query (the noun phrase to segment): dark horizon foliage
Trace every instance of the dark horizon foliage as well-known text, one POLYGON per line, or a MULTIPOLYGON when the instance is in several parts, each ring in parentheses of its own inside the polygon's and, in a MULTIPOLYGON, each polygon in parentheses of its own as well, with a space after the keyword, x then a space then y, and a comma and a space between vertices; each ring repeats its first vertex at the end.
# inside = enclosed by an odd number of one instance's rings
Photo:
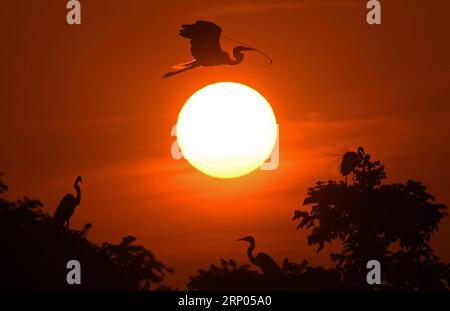
POLYGON ((387 178, 384 165, 377 161, 371 161, 370 155, 366 154, 353 172, 353 185, 343 181, 318 181, 314 187, 309 188, 301 210, 296 210, 292 219, 298 223, 297 229, 308 230, 307 243, 312 246, 317 246, 317 252, 322 252, 327 244, 341 245, 341 251, 329 254, 333 268, 314 267, 305 261, 298 264, 285 259, 281 268, 283 274, 275 278, 264 275, 246 265, 229 269, 223 259, 220 266, 211 265, 209 270, 200 270, 196 276, 192 276, 187 288, 195 290, 231 290, 235 289, 254 290, 435 290, 448 290, 450 283, 450 265, 444 263, 434 254, 430 244, 432 235, 438 231, 440 221, 446 216, 447 205, 436 203, 434 198, 420 182, 409 180, 404 184, 382 184, 387 178), (367 262, 374 259, 381 263, 382 284, 373 286, 367 284, 366 277, 368 270, 366 266, 367 262))
MULTIPOLYGON (((331 180, 327 182, 320 181, 308 190, 301 209, 294 212, 293 221, 297 222, 297 229, 308 230, 307 243, 322 253, 330 243, 339 248, 330 254, 330 268, 310 265, 306 260, 295 263, 286 258, 280 266, 266 253, 253 254, 255 240, 252 236, 239 240, 249 243, 249 260, 252 264, 238 265, 234 259, 221 259, 219 264, 213 264, 207 269, 200 269, 196 275, 190 277, 187 286, 188 290, 386 290, 450 290, 450 264, 444 263, 434 253, 430 244, 433 234, 438 231, 441 220, 447 217, 446 205, 438 203, 423 184, 409 179, 405 184, 398 183, 388 184, 384 166, 378 161, 371 161, 370 155, 366 155, 354 170, 352 183, 331 180), (369 260, 378 260, 381 264, 382 285, 367 285, 366 276, 368 271, 366 265, 369 260)), ((51 216, 44 212, 39 201, 25 198, 11 203, 2 196, 9 188, 0 180, 0 245, 2 249, 0 260, 1 289, 78 290, 171 290, 169 286, 162 285, 165 275, 173 271, 155 258, 154 254, 143 246, 135 245, 136 237, 125 236, 118 244, 104 243, 98 245, 86 239, 86 234, 91 225, 87 224, 83 230, 69 230, 56 224, 51 216), (74 258, 82 264, 82 286, 69 287, 66 282, 66 263, 74 258)))
POLYGON ((330 181, 326 182, 317 182, 316 186, 309 188, 303 204, 306 208, 295 211, 293 221, 299 221, 297 228, 311 231, 307 238, 309 245, 318 245, 318 253, 328 244, 338 241, 342 246, 341 252, 330 254, 331 259, 342 276, 343 282, 349 284, 353 288, 369 289, 366 280, 366 263, 374 258, 379 261, 383 268, 383 288, 410 290, 434 290, 449 289, 449 265, 440 262, 439 257, 434 255, 430 244, 432 235, 438 231, 440 221, 446 216, 447 205, 436 203, 435 199, 420 182, 409 180, 404 184, 385 184, 381 182, 387 178, 384 166, 378 161, 372 162, 368 154, 365 160, 354 172, 354 183, 350 185, 343 182, 330 181))
POLYGON ((258 271, 252 269, 250 265, 237 265, 235 261, 231 259, 228 260, 220 259, 220 265, 216 265, 212 264, 208 270, 199 269, 197 276, 191 276, 187 286, 188 290, 207 291, 227 291, 231 290, 244 291, 266 290, 285 291, 336 290, 344 290, 340 281, 339 273, 333 269, 326 269, 322 267, 311 267, 308 262, 304 261, 299 264, 293 263, 286 258, 281 268, 283 274, 278 278, 267 277, 258 271))
MULTIPOLYGON (((52 217, 43 211, 41 202, 26 197, 15 202, 11 202, 0 196, 0 242, 1 252, 0 261, 1 289, 34 290, 149 290, 162 283, 166 274, 173 271, 156 259, 152 252, 139 245, 135 245, 136 238, 131 236, 124 237, 119 244, 105 243, 98 245, 89 241, 86 237, 86 231, 92 226, 86 225, 84 230, 69 230, 55 224, 52 217), (66 265, 68 261, 75 259, 81 263, 81 285, 71 286, 67 284, 66 279, 67 272, 66 265)), ((0 181, 0 195, 7 190, 7 186, 0 181)), ((160 288, 169 289, 166 285, 160 288)))

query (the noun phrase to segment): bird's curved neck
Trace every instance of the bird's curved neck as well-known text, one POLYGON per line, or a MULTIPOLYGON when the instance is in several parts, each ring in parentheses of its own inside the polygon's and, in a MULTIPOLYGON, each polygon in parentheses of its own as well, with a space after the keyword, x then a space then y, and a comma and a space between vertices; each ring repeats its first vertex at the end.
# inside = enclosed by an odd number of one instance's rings
POLYGON ((232 65, 236 65, 241 63, 243 61, 244 55, 240 52, 235 50, 234 49, 232 53, 233 57, 234 58, 229 57, 228 62, 228 64, 232 65))
POLYGON ((251 243, 247 251, 248 256, 251 262, 253 263, 255 259, 254 255, 253 257, 253 252, 255 248, 255 245, 252 243, 251 243))
POLYGON ((80 203, 81 197, 81 191, 79 186, 78 183, 75 183, 74 187, 77 193, 76 197, 76 201, 77 205, 80 203))

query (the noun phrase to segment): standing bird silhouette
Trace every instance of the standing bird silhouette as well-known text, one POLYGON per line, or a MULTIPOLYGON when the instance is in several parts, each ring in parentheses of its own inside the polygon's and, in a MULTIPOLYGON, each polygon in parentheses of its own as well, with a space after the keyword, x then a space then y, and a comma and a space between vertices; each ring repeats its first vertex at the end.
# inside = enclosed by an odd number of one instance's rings
POLYGON ((245 241, 251 243, 247 251, 250 262, 260 268, 265 276, 274 277, 278 277, 282 275, 281 269, 271 256, 265 253, 258 253, 255 258, 253 255, 253 251, 255 248, 255 240, 252 236, 248 236, 237 240, 238 241, 245 241))
POLYGON ((363 147, 359 146, 361 147, 358 147, 357 152, 352 151, 348 151, 344 153, 341 163, 340 167, 340 171, 341 175, 345 177, 345 182, 347 185, 347 176, 352 173, 353 173, 353 181, 354 179, 354 173, 357 167, 361 166, 364 162, 366 157, 363 147))
POLYGON ((206 21, 198 21, 194 24, 186 25, 182 25, 179 35, 190 40, 191 48, 191 53, 194 59, 186 63, 179 64, 172 67, 179 70, 166 73, 162 78, 167 78, 185 71, 193 69, 201 66, 205 67, 209 66, 232 65, 236 65, 242 62, 244 58, 243 51, 256 51, 262 54, 269 59, 272 64, 272 59, 260 51, 252 47, 236 41, 220 34, 222 31, 221 27, 214 23, 206 21), (226 52, 222 50, 220 43, 221 36, 242 45, 236 46, 232 51, 233 58, 226 52))
POLYGON ((58 206, 54 214, 55 223, 61 226, 65 226, 69 230, 69 225, 70 219, 74 212, 76 207, 80 204, 81 196, 81 191, 79 186, 79 182, 82 182, 82 179, 79 175, 74 182, 74 187, 77 193, 76 197, 71 194, 66 194, 61 201, 58 206))

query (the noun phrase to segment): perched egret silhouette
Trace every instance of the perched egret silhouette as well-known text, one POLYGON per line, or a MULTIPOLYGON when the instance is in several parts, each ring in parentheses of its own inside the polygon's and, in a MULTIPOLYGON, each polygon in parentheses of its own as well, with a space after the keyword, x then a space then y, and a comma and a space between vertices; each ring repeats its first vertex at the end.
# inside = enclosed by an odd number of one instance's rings
POLYGON ((279 277, 282 273, 281 269, 271 256, 265 253, 258 253, 255 258, 253 255, 253 251, 255 248, 255 240, 252 236, 248 236, 237 240, 238 241, 245 241, 251 243, 247 251, 250 262, 260 268, 265 276, 274 277, 279 277))
POLYGON ((79 175, 74 182, 74 187, 77 193, 76 197, 71 194, 65 195, 59 204, 54 214, 55 223, 59 225, 64 226, 69 230, 69 225, 70 219, 74 212, 76 207, 80 204, 81 196, 81 191, 79 186, 79 182, 82 182, 82 179, 79 175))
POLYGON ((244 58, 243 51, 256 51, 262 54, 269 59, 270 63, 273 61, 264 53, 252 47, 229 38, 225 36, 221 35, 222 30, 220 26, 211 22, 205 21, 197 21, 196 23, 188 25, 182 25, 179 35, 190 40, 191 48, 191 53, 194 59, 188 62, 173 66, 173 68, 178 70, 166 73, 162 78, 167 78, 185 71, 193 69, 201 66, 205 67, 209 66, 232 65, 236 65, 242 62, 244 58), (221 36, 241 45, 235 47, 232 51, 232 57, 226 52, 222 50, 220 43, 221 36))
POLYGON ((354 177, 354 173, 355 169, 363 164, 365 160, 365 153, 363 147, 359 146, 361 147, 358 147, 357 152, 352 151, 348 151, 344 153, 341 163, 340 167, 340 171, 341 175, 345 177, 345 181, 347 184, 347 176, 352 173, 353 173, 353 179, 354 177))

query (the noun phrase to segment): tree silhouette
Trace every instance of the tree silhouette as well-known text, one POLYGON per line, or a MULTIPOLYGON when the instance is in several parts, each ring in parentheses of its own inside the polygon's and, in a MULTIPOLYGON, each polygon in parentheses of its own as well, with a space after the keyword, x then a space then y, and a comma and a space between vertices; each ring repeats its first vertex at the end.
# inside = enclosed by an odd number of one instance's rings
POLYGON ((268 275, 264 275, 254 270, 248 265, 237 265, 235 261, 231 259, 227 261, 221 258, 219 266, 212 264, 208 270, 200 269, 195 277, 191 276, 187 288, 190 290, 207 290, 211 291, 222 290, 242 290, 246 291, 253 290, 275 290, 279 291, 284 290, 338 290, 343 288, 340 279, 340 275, 336 269, 326 269, 322 267, 312 267, 306 260, 299 264, 293 263, 286 259, 284 260, 282 268, 282 276, 275 277, 268 275))
POLYGON ((128 282, 128 287, 133 288, 150 289, 151 283, 160 283, 163 279, 166 272, 173 272, 173 270, 167 267, 156 259, 152 252, 139 245, 132 245, 137 239, 131 235, 123 238, 120 244, 116 245, 108 243, 103 244, 102 249, 119 269, 127 276, 128 282))
MULTIPOLYGON (((365 154, 353 171, 354 176, 352 184, 340 181, 317 182, 314 187, 309 188, 301 210, 295 211, 293 220, 298 222, 298 229, 310 230, 307 239, 309 245, 317 246, 317 252, 323 251, 326 244, 342 245, 338 251, 329 255, 335 267, 328 269, 312 266, 306 261, 295 263, 285 259, 276 277, 260 273, 254 266, 237 264, 234 260, 221 259, 219 265, 212 265, 206 270, 200 269, 196 276, 191 276, 187 286, 188 290, 346 290, 350 289, 439 290, 448 290, 450 283, 450 265, 442 262, 434 253, 430 245, 431 237, 439 228, 440 221, 447 216, 446 205, 438 203, 421 182, 409 180, 404 184, 386 184, 385 167, 378 161, 372 161, 369 154, 365 154), (374 259, 382 264, 382 286, 369 286, 366 281, 367 262, 374 259)), ((0 179, 0 261, 1 289, 149 290, 158 285, 160 290, 170 290, 170 288, 161 284, 166 274, 173 271, 156 259, 152 252, 139 245, 135 245, 136 237, 125 236, 119 244, 104 243, 98 246, 87 239, 86 234, 92 225, 88 224, 81 231, 70 230, 57 225, 51 216, 44 212, 39 201, 26 198, 11 202, 2 197, 8 188, 0 179), (66 282, 66 263, 73 259, 80 260, 82 267, 82 285, 74 287, 68 286, 66 282)))
MULTIPOLYGON (((0 178, 0 195, 1 194, 8 190, 8 189, 7 185, 2 182, 0 178)), ((3 175, 0 171, 0 177, 3 175)))
POLYGON ((450 265, 440 262, 430 246, 431 237, 438 229, 440 221, 447 215, 445 205, 436 203, 434 198, 420 182, 408 180, 406 184, 382 184, 386 178, 385 167, 378 161, 372 161, 369 154, 361 153, 362 157, 352 171, 355 181, 350 185, 343 181, 317 182, 316 186, 309 188, 304 203, 305 209, 295 211, 293 219, 299 222, 297 229, 311 229, 307 239, 309 245, 316 245, 319 253, 327 243, 340 242, 342 246, 341 251, 330 255, 335 267, 330 269, 310 266, 308 262, 294 263, 287 259, 283 262, 281 279, 274 280, 253 270, 248 265, 237 266, 234 261, 221 260, 221 266, 211 265, 210 270, 200 270, 196 276, 190 278, 188 288, 192 290, 345 290, 353 289, 448 290, 450 282, 450 265), (374 258, 382 264, 382 286, 368 286, 366 279, 367 271, 366 263, 374 258))
POLYGON ((445 205, 436 203, 434 198, 420 182, 408 180, 406 184, 381 184, 386 177, 384 166, 379 161, 371 162, 370 155, 366 155, 365 161, 355 169, 355 182, 351 185, 337 181, 317 182, 316 186, 308 189, 307 197, 304 202, 305 209, 295 211, 293 220, 299 221, 298 229, 311 229, 308 239, 308 245, 318 245, 318 253, 324 248, 325 244, 340 240, 342 247, 340 252, 331 254, 331 258, 342 277, 342 283, 355 289, 368 289, 366 278, 366 263, 374 258, 382 264, 383 288, 415 290, 446 289, 449 285, 449 265, 440 262, 438 257, 434 255, 430 243, 431 237, 438 229, 439 223, 447 214, 445 205))
MULTIPOLYGON (((150 289, 152 285, 160 284, 166 274, 173 271, 156 259, 153 254, 142 246, 134 245, 135 237, 125 237, 118 245, 106 243, 100 246, 89 241, 86 237, 86 231, 92 226, 88 223, 82 231, 64 229, 55 223, 52 217, 42 210, 42 205, 39 201, 25 198, 12 203, 1 196, 7 189, 6 185, 0 181, 0 272, 1 278, 0 289, 51 290, 145 290, 150 289), (77 259, 81 265, 81 285, 69 286, 66 281, 66 275, 68 271, 66 267, 67 261, 77 259)), ((160 288, 169 289, 166 285, 160 288)))
POLYGON ((187 285, 188 290, 263 290, 265 285, 263 275, 256 271, 250 269, 250 265, 239 265, 232 259, 229 260, 221 259, 219 266, 212 264, 208 270, 199 269, 197 276, 193 277, 191 276, 188 284, 187 285))

